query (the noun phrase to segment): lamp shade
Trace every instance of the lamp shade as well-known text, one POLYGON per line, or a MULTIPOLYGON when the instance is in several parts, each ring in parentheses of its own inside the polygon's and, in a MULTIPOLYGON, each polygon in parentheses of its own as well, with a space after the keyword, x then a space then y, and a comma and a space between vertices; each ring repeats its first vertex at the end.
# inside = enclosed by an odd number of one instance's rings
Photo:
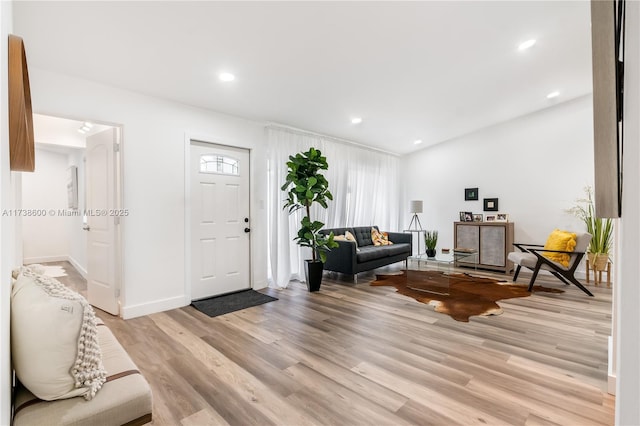
POLYGON ((423 201, 421 200, 413 200, 411 201, 410 202, 410 206, 409 211, 412 213, 422 213, 423 211, 423 201))

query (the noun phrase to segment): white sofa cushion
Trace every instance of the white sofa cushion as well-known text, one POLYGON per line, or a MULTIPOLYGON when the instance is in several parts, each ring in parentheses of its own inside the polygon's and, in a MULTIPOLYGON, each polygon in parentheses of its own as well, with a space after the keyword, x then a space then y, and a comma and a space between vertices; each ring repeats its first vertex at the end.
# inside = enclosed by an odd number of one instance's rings
POLYGON ((21 268, 13 285, 11 299, 11 341, 13 366, 20 381, 37 397, 48 401, 73 397, 82 395, 88 400, 92 398, 104 383, 106 376, 97 339, 96 318, 92 308, 82 296, 66 287, 53 278, 39 274, 28 268, 21 268))

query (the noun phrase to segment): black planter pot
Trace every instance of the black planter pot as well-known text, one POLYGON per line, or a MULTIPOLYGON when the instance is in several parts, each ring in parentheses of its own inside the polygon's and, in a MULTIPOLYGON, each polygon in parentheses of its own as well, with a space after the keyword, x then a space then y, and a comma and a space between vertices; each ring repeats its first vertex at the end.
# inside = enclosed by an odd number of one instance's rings
POLYGON ((436 255, 436 250, 434 249, 427 249, 426 251, 427 257, 435 257, 436 255))
POLYGON ((313 260, 306 260, 305 269, 305 276, 307 285, 309 292, 316 292, 320 290, 323 272, 323 263, 319 261, 314 262, 313 260))

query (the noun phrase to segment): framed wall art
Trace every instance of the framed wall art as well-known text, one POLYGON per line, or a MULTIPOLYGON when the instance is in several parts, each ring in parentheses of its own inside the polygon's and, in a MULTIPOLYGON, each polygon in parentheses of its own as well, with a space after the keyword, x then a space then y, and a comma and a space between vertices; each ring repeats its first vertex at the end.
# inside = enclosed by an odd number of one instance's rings
POLYGON ((478 188, 465 188, 465 201, 474 200, 478 200, 478 188))
POLYGON ((67 198, 68 202, 67 205, 69 209, 78 209, 78 171, 77 166, 70 166, 67 170, 67 198))
POLYGON ((486 198, 483 200, 484 204, 484 211, 493 211, 497 212, 498 210, 498 198, 486 198))

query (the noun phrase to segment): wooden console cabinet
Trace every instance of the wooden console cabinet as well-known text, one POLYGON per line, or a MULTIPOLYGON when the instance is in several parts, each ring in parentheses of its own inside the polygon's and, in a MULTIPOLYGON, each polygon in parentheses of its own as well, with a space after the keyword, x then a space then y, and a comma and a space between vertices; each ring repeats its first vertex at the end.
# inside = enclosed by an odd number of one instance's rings
MULTIPOLYGON (((477 250, 478 254, 477 264, 478 268, 488 269, 508 273, 513 270, 513 263, 507 260, 507 256, 509 252, 513 251, 514 227, 514 222, 454 222, 454 234, 455 248, 467 248, 477 250)), ((457 262, 457 266, 474 266, 475 259, 462 259, 457 262)))

